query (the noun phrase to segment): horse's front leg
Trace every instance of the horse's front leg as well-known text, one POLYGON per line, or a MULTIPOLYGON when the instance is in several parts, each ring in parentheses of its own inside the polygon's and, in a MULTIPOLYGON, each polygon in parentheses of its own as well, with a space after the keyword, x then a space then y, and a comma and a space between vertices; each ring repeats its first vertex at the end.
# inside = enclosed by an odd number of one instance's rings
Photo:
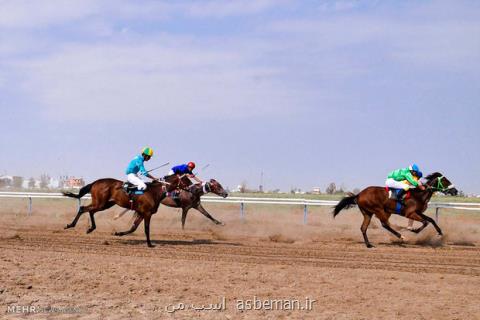
POLYGON ((428 216, 422 213, 417 213, 419 217, 423 218, 425 220, 433 225, 436 230, 438 234, 438 235, 442 236, 443 235, 442 231, 435 221, 435 220, 428 216))
POLYGON ((115 232, 114 235, 119 236, 123 236, 134 232, 138 227, 141 222, 142 222, 143 218, 144 217, 137 213, 135 214, 137 215, 132 226, 129 230, 121 232, 115 232))
POLYGON ((181 220, 182 226, 182 230, 184 230, 185 223, 188 211, 189 211, 190 207, 185 207, 183 208, 182 209, 182 216, 181 220))
POLYGON ((418 228, 417 228, 410 230, 411 232, 418 233, 425 229, 426 227, 429 223, 429 221, 425 219, 420 216, 421 213, 413 211, 414 212, 407 212, 406 215, 407 218, 421 222, 422 224, 423 225, 418 228))
POLYGON ((216 224, 219 225, 225 225, 224 223, 216 219, 212 216, 205 210, 201 204, 200 202, 199 204, 194 207, 197 210, 216 224))

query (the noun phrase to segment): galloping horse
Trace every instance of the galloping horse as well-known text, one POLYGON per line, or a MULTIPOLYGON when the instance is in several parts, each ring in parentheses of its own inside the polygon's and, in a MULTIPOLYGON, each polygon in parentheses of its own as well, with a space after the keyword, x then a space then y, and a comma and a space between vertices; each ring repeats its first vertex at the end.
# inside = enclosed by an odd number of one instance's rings
MULTIPOLYGON (((205 208, 201 205, 201 196, 210 192, 225 198, 229 195, 215 179, 210 179, 210 181, 203 184, 192 184, 181 178, 180 189, 177 200, 171 197, 167 197, 162 200, 160 204, 175 208, 182 208, 182 216, 181 220, 182 224, 182 229, 184 229, 186 219, 188 211, 193 208, 197 210, 216 224, 219 225, 225 225, 220 221, 219 221, 209 214, 205 208)), ((129 210, 125 210, 115 217, 116 219, 120 217, 129 210)), ((173 179, 166 179, 166 181, 170 181, 173 179)))
MULTIPOLYGON (((153 247, 150 241, 150 224, 151 216, 157 212, 160 202, 165 196, 165 186, 160 182, 156 182, 148 183, 146 191, 141 195, 132 195, 132 202, 123 187, 123 182, 119 180, 108 178, 97 180, 81 188, 78 195, 70 192, 62 192, 66 196, 79 199, 88 193, 91 193, 92 200, 91 204, 84 206, 80 206, 76 216, 72 222, 65 227, 66 229, 75 227, 79 219, 84 212, 89 212, 91 222, 91 226, 87 231, 87 234, 95 230, 96 226, 94 216, 96 212, 105 210, 110 208, 116 204, 124 208, 128 208, 135 211, 137 214, 134 224, 135 228, 130 229, 128 233, 135 231, 136 227, 144 220, 145 232, 148 247, 153 247)), ((118 232, 114 234, 119 236, 125 234, 122 232, 118 232)))
MULTIPOLYGON (((166 197, 166 191, 171 191, 176 184, 157 182, 147 183, 147 190, 141 195, 135 195, 129 196, 123 188, 123 182, 119 180, 107 178, 97 180, 92 183, 87 185, 80 189, 79 194, 68 192, 62 193, 66 196, 79 199, 88 193, 91 193, 92 201, 90 205, 80 207, 73 221, 64 228, 66 229, 75 227, 79 219, 83 213, 89 212, 91 225, 87 232, 88 234, 96 229, 94 215, 96 212, 108 209, 115 205, 115 204, 127 209, 134 210, 136 214, 133 226, 127 231, 114 233, 117 237, 132 233, 136 230, 139 224, 144 220, 145 232, 148 247, 153 247, 150 240, 150 224, 151 216, 156 213, 162 200, 168 200, 166 197)), ((228 195, 220 184, 213 179, 200 188, 208 189, 224 197, 228 195)), ((181 181, 177 181, 180 188, 182 188, 182 192, 187 192, 181 181)), ((205 216, 209 216, 207 211, 205 216)), ((167 206, 170 202, 166 201, 167 206)), ((182 222, 184 219, 182 214, 182 222)))
MULTIPOLYGON (((402 240, 405 238, 390 226, 389 219, 391 214, 395 213, 396 201, 389 198, 388 193, 384 187, 376 187, 372 186, 364 189, 359 194, 345 197, 334 207, 334 217, 343 209, 347 209, 357 204, 364 218, 361 228, 365 244, 369 248, 374 247, 369 241, 366 233, 373 214, 380 220, 383 227, 402 240)), ((458 191, 450 181, 440 173, 436 172, 426 177, 425 190, 413 189, 410 192, 410 196, 405 202, 405 206, 400 215, 410 219, 422 222, 422 226, 411 231, 417 233, 421 231, 430 223, 434 226, 439 235, 442 235, 442 231, 434 220, 423 213, 427 209, 428 203, 434 193, 438 191, 446 194, 457 195, 458 191)))

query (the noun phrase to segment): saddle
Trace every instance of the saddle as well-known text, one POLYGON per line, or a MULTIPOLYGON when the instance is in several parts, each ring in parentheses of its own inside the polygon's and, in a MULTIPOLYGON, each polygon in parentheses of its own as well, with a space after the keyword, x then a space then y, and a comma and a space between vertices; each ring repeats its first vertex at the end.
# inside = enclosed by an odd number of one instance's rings
POLYGON ((407 200, 410 196, 410 191, 406 191, 406 192, 402 189, 397 189, 386 187, 385 188, 388 193, 390 199, 397 201, 402 201, 407 200))
POLYGON ((170 197, 173 201, 174 200, 177 206, 180 206, 181 202, 180 195, 180 190, 175 190, 170 192, 166 191, 165 190, 166 196, 166 197, 170 197))
MULTIPOLYGON (((144 194, 144 190, 138 190, 136 185, 133 184, 127 181, 125 181, 122 186, 125 191, 130 197, 134 195, 140 195, 144 194)), ((147 184, 147 189, 148 187, 148 182, 147 184)))
POLYGON ((396 201, 395 212, 397 214, 401 214, 401 212, 405 205, 405 200, 407 200, 410 196, 410 191, 406 191, 406 192, 402 189, 397 189, 386 187, 385 188, 388 193, 389 199, 396 201))

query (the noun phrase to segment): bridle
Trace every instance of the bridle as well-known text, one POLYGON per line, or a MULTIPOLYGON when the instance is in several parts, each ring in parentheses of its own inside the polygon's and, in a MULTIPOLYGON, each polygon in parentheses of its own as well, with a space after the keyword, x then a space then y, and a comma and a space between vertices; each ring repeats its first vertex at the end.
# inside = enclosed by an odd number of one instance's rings
POLYGON ((436 178, 437 180, 436 187, 435 184, 433 186, 429 186, 429 189, 440 192, 444 193, 444 192, 454 188, 455 187, 454 184, 450 184, 449 186, 445 187, 442 182, 443 177, 444 178, 443 174, 442 176, 436 178))
POLYGON ((210 182, 205 182, 203 185, 203 190, 205 194, 211 192, 211 186, 210 182))

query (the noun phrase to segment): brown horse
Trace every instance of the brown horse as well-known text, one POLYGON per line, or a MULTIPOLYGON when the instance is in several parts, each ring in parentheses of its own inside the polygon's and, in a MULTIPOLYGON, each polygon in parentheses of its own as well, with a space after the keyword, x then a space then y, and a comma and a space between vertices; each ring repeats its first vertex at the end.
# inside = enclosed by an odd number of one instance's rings
POLYGON ((128 208, 135 211, 137 214, 133 227, 128 231, 115 233, 115 235, 121 236, 135 231, 139 224, 144 220, 145 232, 148 247, 153 247, 150 241, 150 224, 151 216, 157 212, 160 203, 165 196, 165 186, 160 182, 155 181, 147 184, 147 190, 141 195, 132 195, 132 202, 123 187, 123 182, 115 179, 106 178, 97 180, 92 183, 85 186, 80 189, 79 194, 68 192, 62 193, 66 196, 79 199, 88 193, 91 193, 92 199, 91 204, 84 206, 80 206, 76 216, 72 222, 65 227, 66 229, 75 227, 79 219, 84 212, 89 212, 91 222, 91 226, 87 231, 87 234, 95 230, 96 226, 94 216, 96 212, 105 210, 110 208, 116 204, 124 208, 128 208))
MULTIPOLYGON (((396 200, 390 199, 388 193, 384 187, 372 187, 362 190, 359 194, 345 197, 335 206, 333 215, 335 216, 343 209, 347 209, 357 204, 364 218, 361 228, 365 244, 369 248, 374 247, 369 241, 366 232, 372 217, 374 215, 380 220, 383 227, 399 238, 403 240, 404 238, 400 233, 393 229, 388 221, 391 215, 395 213, 396 200)), ((405 206, 401 211, 400 215, 410 219, 422 222, 422 226, 411 231, 418 233, 421 231, 430 223, 434 226, 439 235, 442 235, 442 231, 434 220, 426 215, 424 213, 433 194, 438 191, 446 194, 457 195, 458 191, 449 180, 440 173, 436 172, 426 177, 425 190, 415 189, 410 191, 410 196, 405 202, 405 206)))
MULTIPOLYGON (((89 212, 91 225, 87 232, 88 234, 96 229, 94 215, 96 212, 108 209, 115 205, 135 211, 136 215, 133 225, 128 231, 120 232, 116 232, 115 235, 120 236, 126 235, 134 232, 138 227, 140 223, 144 220, 145 233, 148 247, 153 247, 150 240, 150 224, 151 216, 156 213, 162 200, 167 200, 167 192, 173 191, 177 186, 182 188, 182 192, 186 192, 185 186, 178 179, 172 178, 172 183, 164 183, 156 181, 147 184, 147 190, 141 195, 137 195, 129 196, 123 188, 123 182, 115 179, 106 178, 98 180, 81 188, 78 194, 67 192, 62 193, 66 196, 79 199, 88 193, 91 193, 92 201, 90 205, 80 207, 73 221, 64 228, 66 229, 75 227, 79 219, 83 213, 89 212)), ((220 184, 212 179, 215 183, 209 182, 207 188, 214 190, 223 196, 227 195, 220 184)))
MULTIPOLYGON (((214 179, 201 185, 197 184, 192 185, 189 179, 187 177, 188 183, 184 178, 180 178, 182 182, 177 185, 181 188, 175 198, 171 196, 165 197, 160 203, 164 205, 175 208, 182 208, 182 216, 181 220, 182 224, 182 229, 184 229, 186 219, 188 211, 193 208, 197 210, 216 224, 219 225, 225 225, 220 221, 219 221, 209 214, 207 210, 201 205, 201 196, 211 192, 224 198, 225 198, 229 195, 218 182, 214 179)), ((115 217, 116 219, 120 217, 129 210, 125 210, 115 217)), ((165 180, 172 182, 173 178, 165 180)))

